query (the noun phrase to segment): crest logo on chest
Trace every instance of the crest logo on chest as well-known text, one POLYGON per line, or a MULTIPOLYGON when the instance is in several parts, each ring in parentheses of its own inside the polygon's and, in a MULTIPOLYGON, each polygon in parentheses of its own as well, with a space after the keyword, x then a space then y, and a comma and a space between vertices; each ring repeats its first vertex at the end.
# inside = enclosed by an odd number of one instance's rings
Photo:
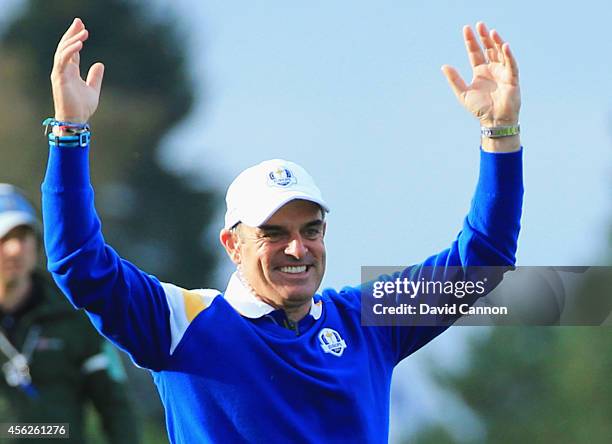
POLYGON ((319 333, 318 337, 322 348, 325 353, 329 353, 335 356, 340 357, 343 353, 347 346, 345 342, 337 331, 329 328, 323 328, 319 333))

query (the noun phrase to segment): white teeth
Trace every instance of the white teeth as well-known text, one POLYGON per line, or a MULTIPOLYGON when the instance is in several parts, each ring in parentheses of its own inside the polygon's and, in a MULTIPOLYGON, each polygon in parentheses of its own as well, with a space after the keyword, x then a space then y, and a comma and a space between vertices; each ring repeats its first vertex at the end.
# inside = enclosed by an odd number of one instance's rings
POLYGON ((307 266, 285 266, 287 267, 282 267, 281 266, 280 271, 288 273, 292 273, 295 274, 305 272, 307 268, 307 266))

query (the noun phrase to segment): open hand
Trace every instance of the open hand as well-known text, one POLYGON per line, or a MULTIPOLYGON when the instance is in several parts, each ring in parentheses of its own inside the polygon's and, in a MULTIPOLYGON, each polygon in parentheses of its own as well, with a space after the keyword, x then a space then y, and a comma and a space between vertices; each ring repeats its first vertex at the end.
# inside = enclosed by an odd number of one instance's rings
POLYGON ((480 120, 482 127, 517 125, 519 113, 521 103, 518 72, 518 66, 509 46, 495 30, 488 31, 484 23, 478 22, 476 28, 483 46, 486 53, 482 50, 476 39, 474 32, 468 25, 463 28, 464 41, 473 72, 472 82, 468 86, 454 67, 443 65, 442 70, 459 101, 464 107, 480 120))
POLYGON ((100 63, 92 64, 85 81, 81 78, 80 69, 80 51, 83 47, 83 43, 88 37, 88 32, 80 18, 75 19, 61 39, 56 50, 51 78, 56 120, 83 123, 87 122, 97 108, 104 71, 104 65, 100 63))

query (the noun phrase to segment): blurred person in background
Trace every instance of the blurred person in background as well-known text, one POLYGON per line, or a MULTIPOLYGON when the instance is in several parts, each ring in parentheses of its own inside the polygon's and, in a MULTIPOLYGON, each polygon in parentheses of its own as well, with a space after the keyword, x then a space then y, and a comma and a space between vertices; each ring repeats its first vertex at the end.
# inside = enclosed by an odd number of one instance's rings
POLYGON ((40 225, 33 208, 19 190, 8 184, 0 184, 0 360, 3 376, 0 380, 0 403, 5 406, 0 411, 0 423, 69 423, 69 442, 80 443, 85 441, 86 408, 90 400, 97 411, 108 443, 139 443, 138 428, 127 395, 124 370, 119 356, 109 343, 99 336, 85 317, 70 305, 55 286, 37 266, 40 241, 40 225))

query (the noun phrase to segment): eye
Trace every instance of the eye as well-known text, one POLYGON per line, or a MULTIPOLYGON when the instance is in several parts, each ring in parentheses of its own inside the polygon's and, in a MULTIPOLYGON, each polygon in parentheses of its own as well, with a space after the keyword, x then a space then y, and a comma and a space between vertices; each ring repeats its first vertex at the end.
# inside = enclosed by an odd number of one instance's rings
POLYGON ((285 235, 282 231, 274 230, 267 230, 262 233, 261 237, 265 239, 270 242, 277 242, 283 239, 284 235, 285 235))
POLYGON ((310 240, 314 240, 318 238, 322 235, 322 229, 319 227, 311 227, 306 229, 303 236, 310 240))

